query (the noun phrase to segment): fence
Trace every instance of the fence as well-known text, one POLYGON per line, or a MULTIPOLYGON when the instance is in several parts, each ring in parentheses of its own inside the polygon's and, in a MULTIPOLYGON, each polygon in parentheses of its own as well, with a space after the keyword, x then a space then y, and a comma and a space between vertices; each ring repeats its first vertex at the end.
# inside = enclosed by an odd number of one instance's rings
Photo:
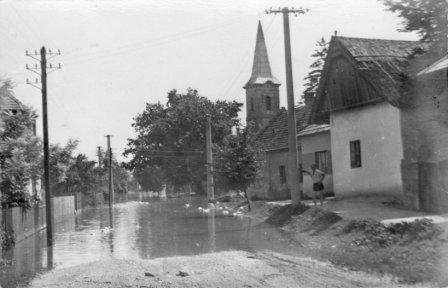
MULTIPOLYGON (((9 208, 7 209, 2 209, 0 215, 2 226, 6 229, 14 232, 16 242, 19 242, 45 228, 46 219, 45 206, 37 205, 29 209, 24 209, 20 207, 9 208)), ((74 215, 75 211, 74 196, 64 196, 62 197, 56 197, 52 198, 53 218, 54 223, 56 223, 64 220, 68 217, 74 215)))

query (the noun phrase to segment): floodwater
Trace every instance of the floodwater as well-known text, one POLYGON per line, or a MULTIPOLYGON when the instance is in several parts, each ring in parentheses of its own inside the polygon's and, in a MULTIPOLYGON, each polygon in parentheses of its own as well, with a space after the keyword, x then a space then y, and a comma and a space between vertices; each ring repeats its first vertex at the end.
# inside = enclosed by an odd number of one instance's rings
POLYGON ((275 228, 264 225, 255 225, 251 219, 226 215, 220 210, 203 214, 198 207, 205 207, 205 201, 199 198, 187 199, 174 198, 163 200, 148 199, 141 201, 130 201, 116 204, 113 211, 113 224, 111 229, 111 219, 108 207, 86 208, 82 213, 56 225, 54 234, 54 246, 49 249, 45 246, 46 238, 44 231, 19 243, 11 251, 3 251, 2 256, 4 264, 0 264, 0 287, 25 287, 35 277, 52 269, 60 269, 102 259, 115 258, 147 259, 180 255, 192 255, 227 250, 241 250, 250 251, 291 249, 297 244, 284 233, 275 228), (185 207, 187 202, 191 203, 190 207, 185 207))

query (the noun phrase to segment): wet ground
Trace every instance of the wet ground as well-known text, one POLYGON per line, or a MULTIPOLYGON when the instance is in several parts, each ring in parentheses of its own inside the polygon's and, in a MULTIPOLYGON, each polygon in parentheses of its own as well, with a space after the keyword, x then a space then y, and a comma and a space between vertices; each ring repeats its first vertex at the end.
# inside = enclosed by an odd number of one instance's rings
POLYGON ((60 223, 55 228, 54 246, 51 250, 46 247, 45 233, 38 234, 19 243, 11 251, 3 251, 2 256, 6 263, 0 267, 0 287, 26 287, 29 282, 39 274, 45 273, 49 270, 66 268, 89 262, 114 258, 121 259, 150 259, 171 256, 195 255, 212 252, 238 250, 253 252, 269 250, 288 252, 300 244, 295 242, 286 234, 273 227, 254 225, 251 219, 228 216, 219 210, 215 214, 203 212, 197 208, 206 206, 201 198, 192 198, 190 207, 185 206, 189 199, 175 199, 132 201, 115 204, 112 225, 108 207, 102 207, 86 209, 77 216, 60 223))

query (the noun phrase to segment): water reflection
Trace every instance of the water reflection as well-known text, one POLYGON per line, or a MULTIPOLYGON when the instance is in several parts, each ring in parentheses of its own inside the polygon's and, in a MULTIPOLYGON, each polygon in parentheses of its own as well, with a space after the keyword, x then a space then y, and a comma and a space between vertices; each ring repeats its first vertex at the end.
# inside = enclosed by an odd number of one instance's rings
POLYGON ((291 245, 295 245, 287 236, 281 234, 275 229, 268 227, 253 227, 252 219, 240 219, 223 215, 221 211, 210 209, 208 214, 204 214, 199 211, 198 207, 206 205, 202 199, 192 198, 190 207, 184 207, 186 199, 170 199, 162 201, 134 201, 116 204, 114 208, 114 214, 110 215, 108 206, 88 209, 68 220, 55 226, 54 246, 48 250, 45 246, 45 233, 38 234, 19 243, 11 251, 3 251, 2 257, 7 263, 0 271, 0 286, 5 287, 16 287, 18 283, 26 283, 38 273, 43 273, 48 269, 59 269, 93 261, 112 257, 121 258, 138 258, 145 259, 178 255, 189 255, 228 250, 242 250, 253 251, 269 249, 287 249, 291 245))

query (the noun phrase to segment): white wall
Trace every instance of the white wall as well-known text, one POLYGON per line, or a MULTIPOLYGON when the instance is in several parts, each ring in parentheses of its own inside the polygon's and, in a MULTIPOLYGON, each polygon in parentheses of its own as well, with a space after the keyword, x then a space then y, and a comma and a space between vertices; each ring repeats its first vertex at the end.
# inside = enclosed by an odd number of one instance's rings
MULTIPOLYGON (((326 132, 312 135, 308 135, 300 137, 300 141, 302 149, 303 165, 304 170, 310 171, 310 165, 315 163, 315 152, 320 151, 327 151, 331 150, 330 136, 330 132, 328 131, 326 132)), ((303 184, 303 189, 304 193, 313 198, 313 193, 312 187, 313 183, 311 177, 304 173, 303 184)), ((333 190, 333 183, 331 171, 326 175, 323 182, 325 191, 329 192, 333 190)))
POLYGON ((360 194, 364 195, 373 193, 402 195, 402 191, 400 163, 403 156, 403 150, 400 123, 400 111, 388 103, 383 103, 331 113, 331 139, 333 171, 333 179, 334 191, 337 197, 342 197, 360 194), (350 165, 350 141, 359 139, 361 143, 361 155, 362 167, 352 169, 350 165))

